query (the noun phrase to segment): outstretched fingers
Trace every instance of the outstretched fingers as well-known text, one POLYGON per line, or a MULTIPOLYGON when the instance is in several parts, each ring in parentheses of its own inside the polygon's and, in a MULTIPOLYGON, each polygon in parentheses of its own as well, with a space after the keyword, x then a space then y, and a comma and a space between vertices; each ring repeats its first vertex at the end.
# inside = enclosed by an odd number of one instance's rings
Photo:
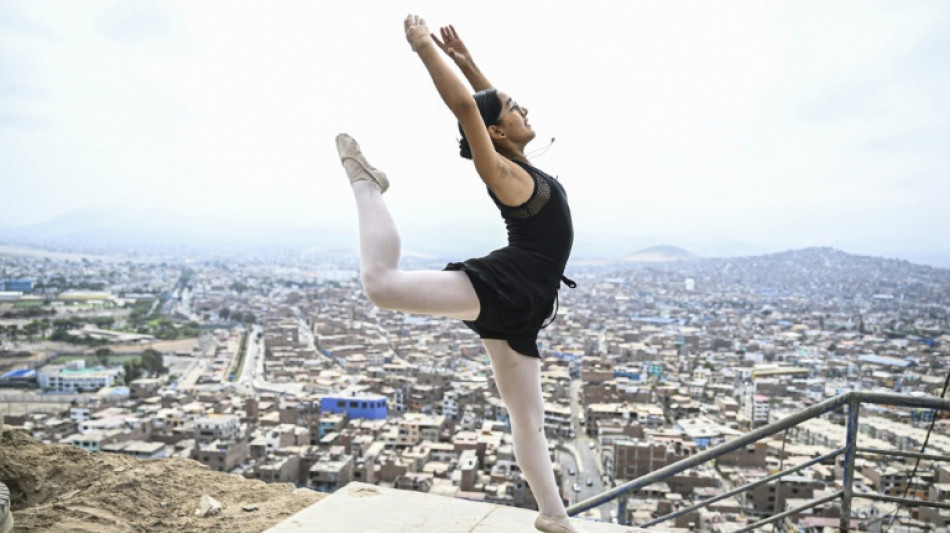
POLYGON ((414 26, 422 26, 427 25, 425 21, 422 17, 412 14, 408 14, 404 22, 404 28, 407 30, 414 26))
POLYGON ((442 26, 439 31, 441 39, 434 33, 430 34, 432 39, 442 51, 456 62, 460 67, 468 60, 469 56, 466 46, 461 40, 453 25, 442 26))
POLYGON ((440 32, 442 39, 446 46, 451 46, 451 43, 458 41, 460 39, 457 32, 452 25, 447 26, 440 27, 440 32))
POLYGON ((450 40, 458 40, 459 38, 458 34, 453 25, 450 24, 447 28, 443 27, 442 30, 443 32, 448 34, 450 40))
POLYGON ((404 28, 407 41, 411 44, 413 51, 418 51, 420 46, 426 41, 430 33, 426 25, 425 20, 417 15, 409 14, 404 21, 404 28))
POLYGON ((446 44, 445 44, 441 41, 439 39, 434 33, 430 33, 430 36, 432 39, 442 51, 448 53, 447 50, 446 44))

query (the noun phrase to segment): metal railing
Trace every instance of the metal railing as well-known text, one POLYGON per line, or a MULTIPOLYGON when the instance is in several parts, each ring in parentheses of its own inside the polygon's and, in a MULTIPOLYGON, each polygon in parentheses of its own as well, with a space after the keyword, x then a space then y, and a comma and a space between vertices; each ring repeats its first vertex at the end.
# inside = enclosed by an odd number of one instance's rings
POLYGON ((754 430, 740 437, 715 446, 568 507, 567 514, 574 516, 619 498, 618 520, 625 521, 626 494, 663 480, 689 469, 745 447, 755 442, 837 409, 847 406, 846 439, 843 447, 801 464, 755 481, 640 525, 638 527, 647 527, 664 522, 796 472, 818 463, 844 455, 842 490, 793 509, 787 510, 756 522, 734 532, 744 533, 837 499, 841 498, 840 531, 847 533, 851 526, 851 503, 854 498, 891 502, 905 505, 950 509, 950 503, 921 500, 853 491, 855 457, 861 453, 950 462, 950 456, 858 447, 857 442, 860 405, 874 404, 942 410, 950 410, 950 400, 929 396, 910 396, 888 393, 855 391, 833 397, 785 418, 754 430))

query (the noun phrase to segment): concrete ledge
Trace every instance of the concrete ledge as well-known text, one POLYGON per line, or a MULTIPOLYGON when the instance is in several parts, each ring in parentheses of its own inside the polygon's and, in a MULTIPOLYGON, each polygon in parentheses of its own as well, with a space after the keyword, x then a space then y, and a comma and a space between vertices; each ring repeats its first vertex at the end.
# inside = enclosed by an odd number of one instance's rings
MULTIPOLYGON (((360 533, 527 533, 537 531, 532 527, 537 513, 529 510, 468 501, 436 495, 386 488, 354 482, 269 529, 265 533, 360 533)), ((633 532, 633 528, 574 519, 576 527, 584 533, 610 533, 633 532)))
POLYGON ((2 483, 0 483, 0 533, 10 533, 13 529, 13 520, 12 513, 10 509, 10 496, 8 488, 2 483))

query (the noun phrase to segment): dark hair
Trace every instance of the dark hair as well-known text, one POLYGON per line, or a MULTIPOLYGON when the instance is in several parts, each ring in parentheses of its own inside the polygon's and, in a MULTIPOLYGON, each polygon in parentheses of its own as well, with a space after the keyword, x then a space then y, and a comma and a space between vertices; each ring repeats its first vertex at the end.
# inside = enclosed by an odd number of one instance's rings
MULTIPOLYGON (((502 103, 495 88, 491 88, 477 92, 473 96, 480 114, 486 127, 497 123, 502 110, 502 103)), ((467 159, 472 159, 472 154, 470 145, 460 124, 459 129, 461 136, 459 140, 459 148, 460 156, 467 159)))

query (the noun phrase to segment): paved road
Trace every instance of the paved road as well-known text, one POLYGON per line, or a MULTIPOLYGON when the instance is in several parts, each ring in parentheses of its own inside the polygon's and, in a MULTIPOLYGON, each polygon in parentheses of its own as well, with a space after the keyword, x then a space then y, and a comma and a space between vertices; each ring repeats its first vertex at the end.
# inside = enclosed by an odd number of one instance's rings
POLYGON ((201 350, 182 375, 178 383, 177 388, 185 390, 195 388, 198 380, 206 367, 213 358, 215 348, 215 344, 210 335, 201 335, 199 339, 201 350))
POLYGON ((237 378, 238 382, 247 382, 254 378, 258 372, 261 372, 263 364, 263 332, 261 327, 253 324, 248 332, 248 337, 245 356, 242 367, 237 378))
MULTIPOLYGON (((581 487, 579 492, 571 492, 576 496, 572 499, 572 503, 592 497, 607 490, 603 483, 603 471, 599 455, 591 446, 594 441, 586 435, 585 427, 580 425, 578 421, 578 415, 583 411, 579 398, 581 387, 581 380, 572 380, 569 390, 572 419, 572 427, 576 435, 575 439, 566 443, 567 448, 572 449, 579 461, 578 466, 578 475, 574 481, 581 487), (589 478, 591 485, 586 485, 589 478)), ((616 509, 616 502, 602 505, 594 510, 594 516, 599 516, 602 521, 609 521, 612 510, 616 509)))
POLYGON ((255 392, 292 393, 300 393, 303 389, 304 383, 275 383, 266 381, 264 362, 266 355, 265 345, 263 337, 263 330, 259 325, 254 325, 250 328, 244 364, 240 376, 234 384, 235 391, 239 393, 248 394, 255 392))

